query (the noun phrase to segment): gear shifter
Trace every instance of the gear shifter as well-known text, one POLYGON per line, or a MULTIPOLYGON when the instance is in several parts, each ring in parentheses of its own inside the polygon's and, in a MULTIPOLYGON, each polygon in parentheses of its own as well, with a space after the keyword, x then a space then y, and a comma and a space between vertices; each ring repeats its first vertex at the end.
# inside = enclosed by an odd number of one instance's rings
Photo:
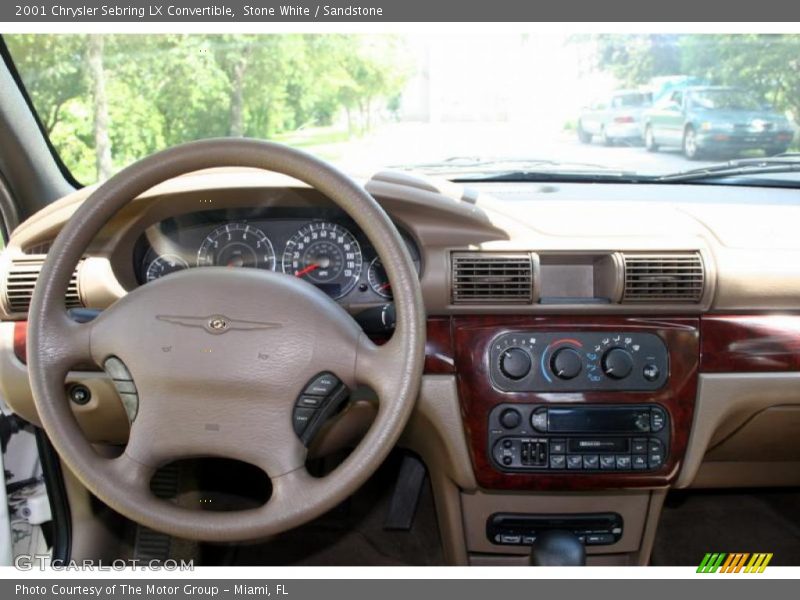
POLYGON ((574 534, 568 531, 555 529, 553 530, 545 530, 538 534, 531 548, 530 564, 534 566, 584 566, 586 562, 585 547, 574 534))

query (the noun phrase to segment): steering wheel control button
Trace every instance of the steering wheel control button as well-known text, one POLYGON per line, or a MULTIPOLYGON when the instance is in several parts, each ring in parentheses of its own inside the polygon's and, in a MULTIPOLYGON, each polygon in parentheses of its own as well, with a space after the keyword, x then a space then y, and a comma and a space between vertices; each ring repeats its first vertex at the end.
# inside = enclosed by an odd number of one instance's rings
POLYGON ((522 421, 521 415, 518 410, 512 409, 505 409, 502 413, 500 417, 500 422, 503 427, 507 429, 514 429, 519 426, 522 421))
POLYGON ((531 369, 532 365, 532 361, 529 353, 521 348, 516 347, 505 350, 500 357, 500 371, 506 377, 513 380, 520 380, 527 376, 531 369))
POLYGON ((316 375, 304 386, 304 390, 296 400, 293 415, 293 424, 294 430, 303 443, 307 446, 328 418, 337 412, 349 396, 349 389, 333 374, 329 372, 323 372, 316 375))
POLYGON ((72 402, 79 405, 85 405, 89 403, 91 399, 91 392, 87 387, 81 384, 70 385, 68 389, 68 394, 72 402))
POLYGON ((301 435, 305 432, 315 413, 315 409, 311 408, 298 407, 294 409, 293 419, 294 429, 296 434, 301 435))
POLYGON ((566 380, 573 379, 579 375, 582 369, 582 360, 580 355, 575 349, 569 348, 562 348, 555 351, 551 359, 551 367, 552 371, 559 379, 566 380))
POLYGON ((297 404, 301 407, 305 407, 315 409, 320 407, 324 401, 324 397, 318 396, 302 396, 297 404))
POLYGON ((128 417, 130 423, 133 423, 138 413, 139 401, 138 392, 131 375, 124 363, 117 357, 112 356, 105 360, 103 366, 106 373, 110 376, 119 396, 128 417))
POLYGON ((625 379, 632 372, 634 363, 631 353, 624 349, 620 348, 612 348, 603 355, 602 362, 602 369, 606 376, 618 380, 625 379))
POLYGON ((333 392, 333 391, 339 383, 338 378, 331 373, 323 373, 315 377, 315 378, 311 383, 307 385, 303 393, 307 395, 327 396, 333 392))

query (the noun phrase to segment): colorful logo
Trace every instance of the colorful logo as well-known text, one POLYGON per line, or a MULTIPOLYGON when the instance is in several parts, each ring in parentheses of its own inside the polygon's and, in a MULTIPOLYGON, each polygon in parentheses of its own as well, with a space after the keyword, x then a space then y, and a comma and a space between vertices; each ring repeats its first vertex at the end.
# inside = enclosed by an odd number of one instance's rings
POLYGON ((763 573, 773 556, 771 553, 706 553, 703 559, 697 569, 697 573, 763 573))

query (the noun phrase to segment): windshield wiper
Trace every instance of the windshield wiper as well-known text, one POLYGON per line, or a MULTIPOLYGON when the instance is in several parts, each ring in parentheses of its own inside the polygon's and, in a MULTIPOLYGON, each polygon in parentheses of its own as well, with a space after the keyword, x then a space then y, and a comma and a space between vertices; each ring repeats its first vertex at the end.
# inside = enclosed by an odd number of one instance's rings
POLYGON ((631 171, 626 171, 600 164, 581 162, 561 162, 550 159, 524 158, 488 158, 465 156, 456 156, 438 162, 397 165, 391 168, 417 170, 428 174, 447 175, 455 181, 493 182, 502 181, 595 181, 599 182, 620 181, 643 181, 647 179, 631 171))
POLYGON ((766 158, 748 158, 735 160, 708 166, 654 177, 650 181, 663 182, 677 182, 730 177, 746 175, 777 173, 800 172, 800 153, 792 153, 766 158))

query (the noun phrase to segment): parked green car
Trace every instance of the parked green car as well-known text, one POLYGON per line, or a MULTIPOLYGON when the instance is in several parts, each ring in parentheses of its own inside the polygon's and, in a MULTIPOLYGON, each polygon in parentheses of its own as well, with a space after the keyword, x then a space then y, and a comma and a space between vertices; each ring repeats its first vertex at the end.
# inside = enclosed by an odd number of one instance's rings
POLYGON ((794 137, 794 130, 788 119, 760 100, 756 95, 741 89, 715 86, 698 86, 675 90, 657 101, 653 107, 645 113, 644 122, 645 145, 648 151, 655 152, 662 146, 680 147, 687 158, 697 159, 710 154, 736 154, 744 150, 761 149, 769 156, 786 152, 794 137))

